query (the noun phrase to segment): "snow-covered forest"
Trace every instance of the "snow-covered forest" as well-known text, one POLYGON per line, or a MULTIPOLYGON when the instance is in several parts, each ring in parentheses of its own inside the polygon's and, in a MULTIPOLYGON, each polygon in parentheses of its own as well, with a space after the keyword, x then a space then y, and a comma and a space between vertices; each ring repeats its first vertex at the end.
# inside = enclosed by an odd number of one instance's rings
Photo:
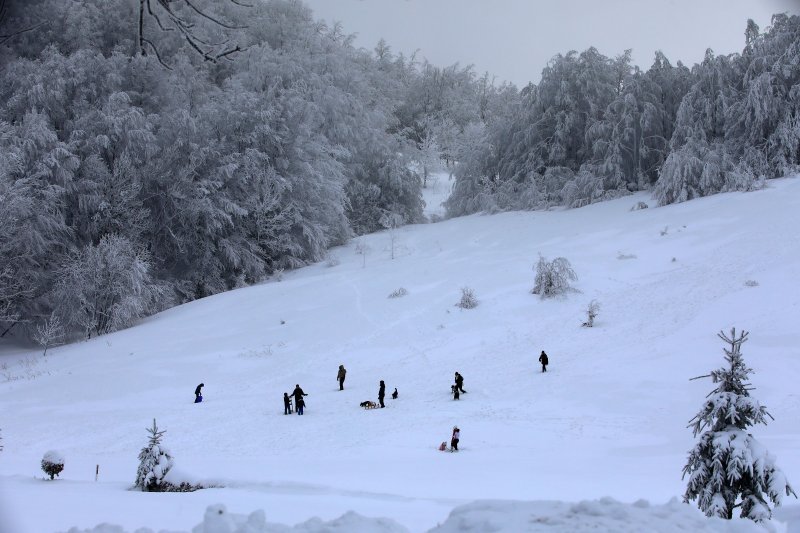
POLYGON ((766 32, 747 22, 742 54, 716 57, 710 50, 702 64, 689 68, 658 54, 646 73, 631 65, 629 52, 610 59, 594 49, 555 56, 538 82, 520 90, 460 64, 443 67, 392 52, 391 43, 378 42, 373 50, 357 49, 343 27, 320 24, 301 2, 291 0, 162 2, 145 0, 2 2, 0 12, 0 334, 39 339, 90 337, 126 327, 140 318, 178 304, 263 280, 266 276, 325 258, 328 249, 358 235, 424 220, 422 193, 430 171, 442 163, 454 171, 453 193, 446 205, 449 217, 482 211, 580 206, 651 187, 661 205, 728 190, 748 190, 797 169, 800 154, 800 16, 776 15, 766 32))

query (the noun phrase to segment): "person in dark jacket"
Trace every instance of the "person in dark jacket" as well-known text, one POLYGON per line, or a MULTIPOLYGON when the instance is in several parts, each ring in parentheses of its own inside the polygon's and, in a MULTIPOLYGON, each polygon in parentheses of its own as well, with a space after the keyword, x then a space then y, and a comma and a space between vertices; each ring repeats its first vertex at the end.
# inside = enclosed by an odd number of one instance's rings
POLYGON ((296 410, 298 415, 303 415, 304 405, 305 405, 304 400, 302 396, 301 396, 297 399, 296 404, 296 410))
POLYGON ((398 393, 397 388, 395 388, 391 396, 392 396, 392 399, 397 399, 398 397, 398 393))
POLYGON ((548 356, 543 350, 538 360, 542 365, 542 372, 547 372, 546 368, 549 363, 548 356))
POLYGON ((194 403, 198 403, 202 402, 202 392, 201 390, 204 385, 205 384, 201 383, 196 387, 195 392, 195 394, 196 398, 194 403))
POLYGON ((385 384, 383 380, 381 380, 380 383, 378 397, 381 408, 385 407, 384 403, 385 393, 385 384))
POLYGON ((292 393, 293 398, 294 396, 296 410, 298 407, 299 409, 299 400, 301 400, 303 396, 307 396, 300 387, 298 383, 296 386, 293 392, 292 393))
POLYGON ((339 368, 337 375, 337 379, 339 383, 340 389, 338 390, 343 390, 343 384, 345 380, 346 372, 346 370, 343 365, 340 365, 339 368))
POLYGON ((292 409, 291 408, 291 400, 288 394, 289 393, 284 393, 284 414, 286 415, 291 414, 292 409))
POLYGON ((461 393, 466 393, 466 392, 463 388, 463 383, 464 379, 462 375, 458 372, 455 372, 455 383, 457 387, 461 393))

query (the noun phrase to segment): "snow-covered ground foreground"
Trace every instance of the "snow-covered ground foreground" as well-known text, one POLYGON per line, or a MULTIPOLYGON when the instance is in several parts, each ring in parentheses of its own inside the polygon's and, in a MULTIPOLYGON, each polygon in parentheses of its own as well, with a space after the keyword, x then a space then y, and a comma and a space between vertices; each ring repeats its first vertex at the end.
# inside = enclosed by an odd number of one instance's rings
MULTIPOLYGON (((708 380, 688 381, 723 364, 723 344, 715 335, 734 326, 752 332, 742 351, 753 374, 754 396, 767 406, 776 421, 752 432, 774 455, 790 482, 800 486, 800 332, 795 321, 800 309, 800 179, 775 180, 763 191, 719 195, 663 208, 629 211, 644 194, 574 210, 475 216, 366 236, 331 252, 332 259, 256 286, 226 293, 166 311, 129 330, 49 351, 47 357, 5 347, 0 358, 0 427, 5 449, 0 453, 0 519, 9 533, 30 533, 90 529, 105 521, 123 527, 189 531, 201 521, 208 506, 222 503, 235 516, 262 509, 267 523, 299 524, 317 516, 324 523, 344 516, 354 523, 302 531, 395 531, 398 525, 411 531, 497 531, 581 530, 595 512, 598 530, 620 530, 615 519, 637 532, 674 521, 676 530, 718 529, 689 506, 659 505, 684 492, 681 470, 694 440, 686 426, 712 387, 708 380), (219 487, 190 493, 153 494, 130 490, 153 417, 167 431, 164 442, 187 477, 219 487), (568 258, 579 277, 577 291, 562 299, 544 301, 530 294, 538 255, 568 258), (283 416, 282 396, 299 383, 308 394, 306 415, 283 416), (52 448, 67 460, 59 480, 45 482, 38 462, 52 448), (376 399, 380 379, 400 394, 383 409, 363 411, 358 402, 376 399), (459 454, 436 451, 455 423, 462 431, 459 454), (464 285, 473 288, 481 304, 469 311, 454 306, 464 285), (592 298, 603 305, 594 328, 579 327, 592 298), (466 394, 454 402, 449 389, 455 370, 464 375, 466 394), (542 349, 550 355, 549 371, 543 375, 536 360, 542 349), (335 379, 339 363, 349 370, 341 393, 335 379), (204 382, 205 402, 193 405, 193 389, 204 382), (653 507, 617 504, 602 497, 630 503, 645 498, 653 507), (567 521, 573 508, 581 509, 580 523, 567 521), (386 298, 401 286, 409 292, 402 298, 386 298), (469 503, 486 499, 536 502, 469 503)), ((799 516, 793 499, 779 517, 799 516)), ((735 520, 733 528, 749 528, 751 524, 735 520)))

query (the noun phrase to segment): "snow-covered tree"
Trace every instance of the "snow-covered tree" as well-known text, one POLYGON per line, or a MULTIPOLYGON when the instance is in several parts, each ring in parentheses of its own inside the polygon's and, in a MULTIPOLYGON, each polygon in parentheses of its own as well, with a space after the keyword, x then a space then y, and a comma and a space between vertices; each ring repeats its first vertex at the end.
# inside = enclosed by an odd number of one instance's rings
POLYGON ((161 440, 166 430, 159 430, 154 418, 152 428, 145 428, 149 434, 149 443, 139 452, 139 459, 140 463, 136 473, 135 487, 148 492, 160 492, 170 489, 170 484, 164 478, 173 466, 173 458, 169 451, 161 444, 161 440))
POLYGON ((542 298, 547 298, 563 294, 571 289, 571 282, 578 279, 576 274, 572 268, 570 263, 565 257, 559 257, 549 261, 540 255, 539 260, 534 268, 536 272, 535 280, 535 284, 531 292, 538 295, 542 298))
POLYGON ((465 309, 472 309, 478 306, 478 301, 473 289, 465 286, 461 288, 461 297, 459 301, 455 306, 465 309))
POLYGON ((599 313, 600 307, 600 303, 595 299, 590 301, 586 310, 587 318, 586 322, 583 323, 582 326, 587 327, 593 327, 594 323, 594 320, 599 313))
POLYGON ((55 450, 51 450, 45 453, 41 461, 41 468, 50 478, 52 480, 63 471, 65 462, 61 453, 55 450))
POLYGON ((59 317, 54 315, 45 320, 43 323, 37 325, 36 332, 33 336, 34 341, 44 348, 43 356, 46 356, 46 353, 49 347, 57 345, 62 340, 64 333, 59 317))
POLYGON ((741 517, 759 521, 771 518, 770 500, 775 506, 780 505, 784 495, 796 495, 775 462, 775 457, 746 430, 754 424, 767 424, 767 417, 772 418, 764 406, 750 396, 751 387, 747 379, 752 370, 745 365, 740 347, 747 339, 748 333, 744 331, 737 335, 734 327, 727 337, 722 331, 717 335, 729 346, 724 349, 727 365, 712 371, 709 376, 717 386, 708 396, 701 410, 690 422, 694 435, 700 439, 690 453, 682 474, 689 479, 684 498, 684 502, 697 501, 698 506, 706 515, 732 519, 735 509, 739 508, 741 517))

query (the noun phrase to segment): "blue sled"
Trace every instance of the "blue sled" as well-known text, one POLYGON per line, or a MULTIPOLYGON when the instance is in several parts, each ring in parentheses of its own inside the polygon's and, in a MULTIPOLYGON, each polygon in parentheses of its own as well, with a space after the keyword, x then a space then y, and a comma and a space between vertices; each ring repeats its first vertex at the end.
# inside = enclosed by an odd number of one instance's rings
POLYGON ((196 398, 194 403, 198 403, 202 402, 203 398, 202 395, 198 395, 196 398))

